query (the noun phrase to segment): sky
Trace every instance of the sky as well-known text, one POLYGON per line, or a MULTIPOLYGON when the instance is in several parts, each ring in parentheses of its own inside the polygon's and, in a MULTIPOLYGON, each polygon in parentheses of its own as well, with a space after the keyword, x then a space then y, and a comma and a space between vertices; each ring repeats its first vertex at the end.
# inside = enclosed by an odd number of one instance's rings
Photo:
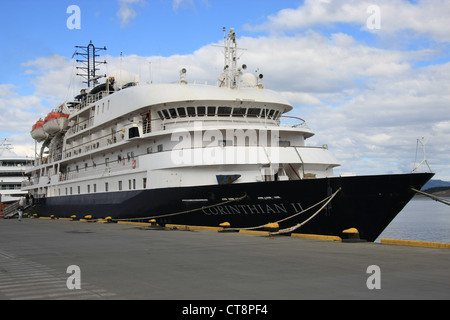
MULTIPOLYGON (((448 24, 450 0, 244 0, 38 0, 0 0, 0 140, 7 138, 14 148, 2 152, 34 156, 35 144, 30 135, 31 125, 65 100, 70 99, 83 87, 82 78, 76 76, 75 46, 87 46, 91 40, 97 48, 106 46, 98 60, 108 60, 99 73, 113 75, 121 68, 140 81, 158 83, 177 82, 180 68, 187 68, 187 81, 214 84, 223 66, 222 49, 212 45, 223 43, 223 27, 235 29, 240 47, 245 48, 239 60, 249 67, 246 71, 263 73, 265 87, 282 93, 294 107, 290 114, 304 119, 316 135, 306 141, 308 145, 319 146, 326 144, 342 165, 334 171, 361 174, 409 173, 425 158, 420 140, 425 143, 427 160, 437 179, 450 181, 450 28, 448 24)), ((423 163, 417 171, 428 171, 423 163)))

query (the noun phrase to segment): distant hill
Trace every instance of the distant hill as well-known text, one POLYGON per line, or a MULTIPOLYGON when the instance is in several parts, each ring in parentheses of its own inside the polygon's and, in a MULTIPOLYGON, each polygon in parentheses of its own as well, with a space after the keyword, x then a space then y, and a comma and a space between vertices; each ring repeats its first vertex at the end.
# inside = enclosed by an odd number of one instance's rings
POLYGON ((431 180, 425 184, 422 189, 423 190, 427 190, 433 188, 450 187, 450 182, 446 181, 438 180, 431 180))
POLYGON ((423 191, 427 193, 442 197, 450 197, 450 182, 446 181, 438 180, 430 180, 429 182, 425 184, 421 191, 423 191))
POLYGON ((425 192, 431 194, 438 196, 445 197, 449 197, 450 195, 450 187, 438 187, 434 188, 431 188, 426 190, 425 192))

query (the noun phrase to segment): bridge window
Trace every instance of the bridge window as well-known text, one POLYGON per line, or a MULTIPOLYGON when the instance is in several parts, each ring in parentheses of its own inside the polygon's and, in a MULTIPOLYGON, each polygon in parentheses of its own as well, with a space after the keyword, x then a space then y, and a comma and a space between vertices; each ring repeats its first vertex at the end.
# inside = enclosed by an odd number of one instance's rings
POLYGON ((176 110, 174 108, 170 108, 172 109, 169 109, 169 112, 172 118, 176 118, 177 116, 176 110))
POLYGON ((197 115, 200 116, 204 116, 206 113, 206 107, 204 106, 198 106, 197 109, 197 115))
POLYGON ((235 107, 234 109, 233 107, 233 116, 236 117, 242 117, 244 116, 246 112, 246 108, 235 107))
POLYGON ((170 119, 175 119, 178 117, 201 117, 205 116, 212 117, 216 116, 225 117, 239 117, 258 118, 258 117, 277 120, 281 116, 282 112, 274 109, 258 108, 231 107, 229 106, 190 106, 188 107, 179 107, 159 110, 157 112, 161 120, 170 119))
POLYGON ((275 111, 273 118, 275 121, 278 117, 279 113, 279 111, 275 111))
POLYGON ((179 107, 178 109, 177 107, 178 114, 180 117, 184 117, 186 116, 186 112, 184 107, 179 107))
POLYGON ((215 116, 216 112, 216 107, 214 106, 208 106, 207 110, 208 114, 206 115, 211 116, 215 116))
POLYGON ((249 108, 247 112, 247 116, 250 117, 259 117, 260 113, 261 113, 261 109, 259 108, 249 108))
POLYGON ((231 112, 231 107, 223 106, 219 106, 218 111, 218 116, 224 116, 222 117, 230 116, 231 112))
POLYGON ((191 106, 192 107, 187 107, 187 110, 188 116, 193 117, 196 115, 195 107, 191 106))

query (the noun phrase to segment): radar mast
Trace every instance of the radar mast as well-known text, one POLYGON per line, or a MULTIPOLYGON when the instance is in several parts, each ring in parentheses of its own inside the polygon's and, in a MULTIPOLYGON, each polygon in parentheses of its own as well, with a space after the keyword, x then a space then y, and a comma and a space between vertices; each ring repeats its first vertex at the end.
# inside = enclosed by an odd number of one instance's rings
POLYGON ((239 78, 242 74, 242 69, 246 69, 246 66, 238 67, 238 50, 247 50, 242 48, 238 48, 236 37, 236 33, 234 32, 234 28, 231 28, 228 34, 228 37, 226 37, 226 29, 224 26, 223 30, 224 34, 224 45, 222 46, 216 45, 216 46, 225 48, 224 57, 224 69, 222 73, 219 77, 220 85, 221 87, 238 88, 239 78))
POLYGON ((81 56, 85 59, 81 60, 75 60, 79 63, 82 63, 82 66, 77 67, 77 69, 82 70, 82 73, 76 74, 87 80, 83 83, 87 83, 88 87, 91 87, 91 82, 93 87, 98 84, 98 79, 107 76, 103 75, 97 76, 96 71, 100 70, 96 67, 99 65, 108 63, 105 61, 99 61, 101 62, 96 61, 96 57, 100 56, 95 52, 103 50, 107 50, 106 46, 102 48, 97 48, 93 45, 91 40, 89 46, 75 46, 76 50, 73 56, 78 55, 76 56, 81 56), (81 49, 81 52, 78 52, 78 49, 81 49))

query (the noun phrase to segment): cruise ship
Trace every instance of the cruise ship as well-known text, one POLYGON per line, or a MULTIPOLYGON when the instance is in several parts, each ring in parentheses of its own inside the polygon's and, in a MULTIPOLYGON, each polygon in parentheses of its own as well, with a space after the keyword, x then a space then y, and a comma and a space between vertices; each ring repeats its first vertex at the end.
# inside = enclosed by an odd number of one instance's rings
POLYGON ((29 193, 22 190, 21 191, 22 183, 27 181, 27 177, 25 173, 32 165, 33 159, 26 157, 6 157, 0 156, 0 200, 3 204, 18 201, 23 195, 24 197, 29 193))
POLYGON ((0 144, 0 216, 3 216, 4 209, 16 202, 22 197, 26 197, 29 192, 21 190, 22 184, 28 180, 26 173, 29 169, 33 167, 33 163, 34 159, 25 156, 3 155, 3 151, 11 149, 10 145, 5 138, 0 144))
POLYGON ((240 65, 236 35, 232 28, 224 37, 224 66, 216 85, 201 85, 187 82, 188 69, 181 69, 176 83, 161 84, 128 82, 109 76, 99 85, 96 74, 96 48, 92 43, 80 49, 88 87, 72 100, 63 103, 34 125, 30 135, 42 145, 34 166, 28 173, 31 177, 22 188, 35 198, 34 212, 42 216, 69 217, 91 216, 96 219, 125 220, 154 220, 160 226, 171 224, 205 226, 227 226, 231 229, 261 229, 269 224, 278 228, 277 233, 302 233, 341 236, 350 228, 356 229, 363 240, 374 241, 415 194, 412 188, 419 190, 434 174, 428 173, 358 176, 352 174, 336 176, 333 171, 339 164, 326 145, 321 147, 307 146, 306 141, 315 134, 302 118, 288 116, 293 107, 281 94, 264 87, 262 74, 248 73, 245 63, 240 65))

